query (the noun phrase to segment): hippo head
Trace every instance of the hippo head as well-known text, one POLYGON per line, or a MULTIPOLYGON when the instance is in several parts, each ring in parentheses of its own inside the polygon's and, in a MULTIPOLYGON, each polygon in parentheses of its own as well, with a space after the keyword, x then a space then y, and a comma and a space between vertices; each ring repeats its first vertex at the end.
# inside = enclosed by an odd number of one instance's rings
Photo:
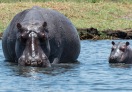
POLYGON ((114 43, 116 42, 112 41, 112 45, 113 45, 111 49, 111 51, 109 59, 109 63, 127 63, 128 61, 130 49, 129 48, 129 42, 124 43, 120 43, 120 42, 116 44, 114 43))
POLYGON ((47 27, 46 29, 47 23, 45 22, 43 23, 17 23, 17 30, 18 28, 17 36, 17 40, 15 45, 15 49, 16 55, 18 59, 18 63, 21 65, 32 66, 38 66, 49 67, 51 66, 49 61, 48 59, 50 51, 50 49, 48 37, 48 32, 47 27))

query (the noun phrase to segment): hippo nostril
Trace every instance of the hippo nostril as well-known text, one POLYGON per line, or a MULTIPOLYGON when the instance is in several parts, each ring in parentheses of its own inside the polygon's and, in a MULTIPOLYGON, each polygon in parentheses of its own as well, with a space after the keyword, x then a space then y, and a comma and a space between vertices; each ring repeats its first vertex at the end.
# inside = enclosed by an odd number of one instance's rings
POLYGON ((113 60, 115 60, 117 58, 114 56, 109 57, 113 60))
POLYGON ((37 64, 40 64, 38 65, 42 64, 42 62, 40 59, 38 62, 37 60, 37 64))
POLYGON ((43 66, 43 64, 42 60, 38 60, 40 61, 37 61, 38 66, 43 66))
POLYGON ((114 57, 112 56, 109 58, 114 59, 114 57))
POLYGON ((25 65, 31 65, 31 62, 27 60, 25 61, 25 65))

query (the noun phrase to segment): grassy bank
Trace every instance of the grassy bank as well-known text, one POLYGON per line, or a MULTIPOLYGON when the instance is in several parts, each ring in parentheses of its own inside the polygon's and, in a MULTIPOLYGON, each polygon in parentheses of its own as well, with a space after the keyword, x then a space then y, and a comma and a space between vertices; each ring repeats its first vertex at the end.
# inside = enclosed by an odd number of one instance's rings
MULTIPOLYGON (((57 10, 62 13, 70 19, 74 25, 78 28, 86 28, 93 27, 99 29, 97 30, 112 29, 119 29, 132 28, 132 3, 130 2, 122 2, 124 3, 118 2, 105 2, 102 0, 98 0, 100 1, 95 3, 77 2, 55 2, 55 0, 54 1, 46 2, 26 2, 8 3, 0 3, 0 32, 2 32, 6 27, 14 16, 19 12, 23 10, 31 7, 36 5, 47 8, 51 8, 57 10)), ((33 0, 29 0, 31 1, 33 0)), ((67 0, 63 0, 65 1, 67 0)))
POLYGON ((127 2, 132 2, 131 0, 0 0, 0 3, 6 3, 19 2, 47 2, 51 1, 64 2, 80 2, 78 3, 83 2, 95 3, 100 2, 106 2, 104 1, 108 2, 112 2, 110 1, 115 2, 124 2, 122 3, 127 2))

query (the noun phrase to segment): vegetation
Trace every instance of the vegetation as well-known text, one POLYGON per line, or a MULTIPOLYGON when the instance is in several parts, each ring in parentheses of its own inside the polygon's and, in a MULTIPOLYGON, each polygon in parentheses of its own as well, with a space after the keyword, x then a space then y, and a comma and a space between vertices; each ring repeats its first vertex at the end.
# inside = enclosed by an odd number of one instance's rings
POLYGON ((6 0, 0 1, 0 2, 4 2, 5 3, 0 3, 0 32, 2 32, 7 26, 13 17, 19 12, 25 9, 30 8, 33 6, 40 6, 46 8, 51 8, 57 10, 62 13, 70 19, 74 25, 78 28, 86 28, 93 27, 99 29, 97 30, 112 29, 120 29, 131 28, 132 26, 132 0, 112 0, 115 2, 113 2, 110 0, 68 0, 70 1, 66 0, 26 0, 24 1, 30 1, 28 2, 23 2, 24 0, 13 0, 12 1, 16 2, 17 3, 12 3, 11 4, 11 0, 6 0), (35 1, 39 1, 40 2, 35 2, 35 1), (18 2, 21 1, 23 1, 22 2, 18 2))
POLYGON ((19 2, 46 2, 50 1, 63 2, 87 2, 94 3, 101 2, 105 2, 106 1, 106 2, 110 1, 115 2, 132 2, 131 0, 4 0, 0 0, 1 3, 6 3, 19 2))

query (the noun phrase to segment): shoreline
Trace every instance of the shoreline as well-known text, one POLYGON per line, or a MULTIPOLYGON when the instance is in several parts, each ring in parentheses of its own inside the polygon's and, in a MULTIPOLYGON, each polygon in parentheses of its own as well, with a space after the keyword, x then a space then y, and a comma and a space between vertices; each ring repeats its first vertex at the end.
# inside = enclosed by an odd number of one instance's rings
MULTIPOLYGON (((132 39, 132 28, 120 29, 118 30, 108 29, 101 31, 100 31, 97 29, 92 27, 90 28, 76 28, 78 32, 80 39, 81 40, 103 40, 107 39, 111 40, 124 39, 132 39)), ((0 35, 0 39, 2 39, 3 32, 1 32, 0 35)))
POLYGON ((131 3, 127 2, 128 3, 122 3, 120 2, 116 3, 111 0, 109 0, 113 2, 101 2, 95 3, 73 2, 57 2, 52 0, 52 1, 49 0, 49 2, 43 2, 45 3, 39 2, 27 2, 9 3, 0 3, 0 11, 1 9, 0 16, 0 29, 2 33, 3 31, 14 17, 17 14, 22 11, 26 9, 32 8, 34 6, 39 6, 43 8, 49 8, 57 11, 61 13, 69 19, 76 28, 81 29, 86 29, 91 27, 96 28, 100 31, 107 29, 119 29, 132 28, 132 15, 131 11, 132 7, 131 3))
POLYGON ((121 29, 115 30, 111 29, 107 29, 102 31, 100 31, 97 29, 92 27, 90 28, 77 28, 77 30, 79 34, 81 40, 87 40, 85 39, 90 40, 88 39, 93 40, 103 40, 108 39, 112 40, 123 39, 132 39, 132 28, 121 29))

